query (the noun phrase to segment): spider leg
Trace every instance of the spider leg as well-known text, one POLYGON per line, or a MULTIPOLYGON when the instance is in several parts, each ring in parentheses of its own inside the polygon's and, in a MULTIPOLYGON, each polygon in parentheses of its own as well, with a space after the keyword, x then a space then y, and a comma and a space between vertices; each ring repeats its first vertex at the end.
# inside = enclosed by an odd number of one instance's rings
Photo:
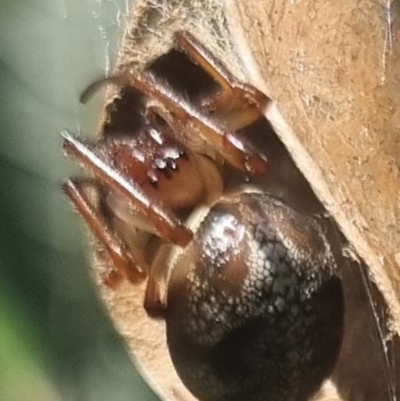
POLYGON ((232 165, 239 170, 249 174, 261 174, 265 172, 267 161, 265 157, 259 153, 244 139, 234 132, 227 129, 199 110, 189 104, 184 98, 179 96, 168 88, 164 86, 149 74, 139 75, 128 74, 126 73, 105 78, 95 82, 88 87, 81 95, 81 101, 84 102, 101 86, 108 83, 115 84, 122 87, 131 86, 150 98, 155 99, 161 103, 168 111, 174 115, 184 123, 190 125, 198 131, 207 141, 213 145, 217 152, 227 160, 232 165))
POLYGON ((181 246, 186 246, 192 239, 193 233, 183 224, 166 208, 159 202, 155 200, 141 188, 139 184, 121 172, 119 172, 112 168, 112 161, 108 160, 108 156, 106 152, 97 152, 88 144, 80 141, 69 134, 64 132, 64 149, 68 155, 73 156, 81 165, 94 174, 94 176, 102 182, 126 197, 137 210, 145 216, 154 226, 161 237, 168 241, 181 246))
POLYGON ((141 281, 146 277, 148 268, 143 256, 139 249, 136 249, 132 252, 117 234, 111 229, 109 225, 89 199, 85 192, 84 187, 96 185, 93 180, 81 179, 70 179, 63 185, 63 189, 98 240, 103 244, 113 262, 113 266, 108 269, 103 276, 103 281, 110 287, 114 289, 123 276, 134 283, 141 281))
POLYGON ((219 85, 223 89, 214 96, 207 100, 206 107, 211 108, 235 108, 239 106, 243 109, 243 105, 247 103, 249 110, 247 115, 243 115, 244 119, 255 121, 256 118, 252 116, 256 113, 259 117, 269 102, 269 98, 251 85, 241 82, 223 65, 219 61, 207 48, 187 31, 180 31, 175 34, 176 45, 177 49, 185 52, 187 56, 202 67, 219 85))
POLYGON ((145 293, 144 303, 144 307, 149 316, 156 318, 164 318, 167 309, 166 292, 168 277, 168 269, 165 268, 168 258, 170 257, 173 246, 169 244, 164 244, 159 249, 149 271, 149 275, 145 293))

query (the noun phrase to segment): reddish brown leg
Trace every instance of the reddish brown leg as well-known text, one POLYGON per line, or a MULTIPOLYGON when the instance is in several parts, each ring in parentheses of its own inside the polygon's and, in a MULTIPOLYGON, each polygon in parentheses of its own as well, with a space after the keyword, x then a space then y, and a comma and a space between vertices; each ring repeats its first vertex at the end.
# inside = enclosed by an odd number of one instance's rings
POLYGON ((125 277, 133 283, 139 282, 146 277, 148 268, 140 251, 136 251, 134 255, 131 251, 121 239, 109 226, 101 215, 92 204, 85 193, 83 186, 93 185, 93 183, 87 180, 69 180, 63 185, 63 189, 87 224, 97 238, 104 246, 108 252, 114 265, 106 273, 103 278, 104 282, 113 289, 117 285, 122 277, 125 277))
POLYGON ((248 109, 247 113, 241 117, 251 122, 258 118, 269 102, 269 98, 252 86, 241 82, 236 79, 225 66, 223 66, 215 56, 201 43, 187 31, 181 31, 176 33, 175 37, 177 49, 185 52, 190 59, 201 66, 219 85, 222 90, 216 95, 207 101, 207 106, 220 109, 224 108, 235 108, 248 109))
POLYGON ((132 86, 150 98, 156 99, 160 102, 185 125, 190 125, 196 128, 206 140, 212 144, 220 154, 232 165, 245 173, 258 174, 264 173, 266 168, 266 159, 250 146, 245 140, 235 133, 235 131, 253 122, 259 118, 269 101, 265 95, 253 87, 237 80, 225 67, 221 65, 211 52, 186 31, 176 33, 176 47, 186 53, 192 60, 200 65, 221 86, 221 90, 213 97, 206 99, 206 107, 208 111, 213 108, 217 109, 218 113, 226 122, 225 126, 218 125, 213 119, 207 117, 207 113, 195 109, 183 99, 150 76, 138 76, 127 73, 106 78, 95 82, 86 89, 80 98, 83 103, 101 86, 108 83, 112 83, 121 86, 132 86), (229 112, 225 116, 224 110, 229 112))
POLYGON ((160 236, 166 240, 178 245, 185 246, 189 243, 192 238, 193 233, 178 220, 172 213, 156 200, 143 191, 139 184, 124 174, 112 168, 112 161, 108 160, 108 156, 106 152, 97 152, 88 144, 82 142, 67 133, 63 133, 64 141, 64 149, 68 155, 72 156, 85 168, 94 174, 97 179, 123 195, 141 213, 149 219, 156 229, 160 236))
POLYGON ((185 124, 196 128, 203 137, 215 147, 216 151, 225 158, 228 162, 239 170, 249 174, 261 174, 265 172, 267 163, 266 158, 259 153, 242 138, 234 132, 229 132, 210 118, 193 107, 175 93, 158 82, 152 76, 136 76, 129 74, 124 74, 111 77, 95 82, 86 89, 81 97, 81 101, 85 102, 91 94, 101 86, 107 83, 112 83, 122 87, 131 86, 138 90, 150 98, 160 101, 164 106, 168 110, 185 124))
POLYGON ((144 307, 149 316, 156 318, 164 318, 167 309, 166 302, 166 292, 168 271, 165 267, 168 263, 168 259, 171 254, 172 246, 170 245, 162 245, 158 251, 150 269, 149 274, 145 295, 144 303, 144 307))

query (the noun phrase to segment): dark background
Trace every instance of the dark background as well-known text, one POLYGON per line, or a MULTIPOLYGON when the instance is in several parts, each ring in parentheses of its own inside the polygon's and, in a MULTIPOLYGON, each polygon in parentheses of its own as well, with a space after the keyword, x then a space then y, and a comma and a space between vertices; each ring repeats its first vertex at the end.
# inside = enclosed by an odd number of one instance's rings
POLYGON ((42 401, 71 400, 93 401, 158 400, 144 383, 132 365, 97 296, 94 286, 90 281, 85 233, 83 226, 61 192, 60 185, 67 176, 79 172, 72 162, 64 157, 61 148, 60 132, 65 129, 87 135, 94 135, 96 130, 96 117, 101 104, 101 94, 86 107, 78 103, 79 93, 86 85, 106 72, 113 64, 128 8, 129 0, 0 0, 0 286, 0 400, 5 401, 38 400, 42 401))

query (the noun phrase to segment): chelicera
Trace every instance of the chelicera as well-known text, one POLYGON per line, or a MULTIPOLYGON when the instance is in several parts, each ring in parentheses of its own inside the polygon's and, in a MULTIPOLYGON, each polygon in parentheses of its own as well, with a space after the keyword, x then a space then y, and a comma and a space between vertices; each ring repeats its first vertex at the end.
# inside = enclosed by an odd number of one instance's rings
POLYGON ((66 193, 110 256, 110 267, 103 279, 111 288, 125 278, 134 284, 148 277, 144 306, 150 317, 166 319, 168 345, 174 366, 187 388, 201 401, 270 400, 300 401, 309 399, 333 369, 341 344, 343 320, 343 296, 337 261, 320 220, 303 214, 280 199, 256 187, 240 187, 224 191, 224 168, 234 168, 249 177, 263 176, 267 168, 267 161, 241 132, 242 128, 255 123, 262 115, 270 100, 255 88, 240 82, 200 43, 187 32, 176 33, 176 48, 204 70, 215 82, 215 90, 194 102, 175 92, 163 81, 146 71, 139 74, 127 71, 94 83, 83 93, 83 101, 101 85, 110 83, 137 91, 143 98, 140 126, 135 136, 106 137, 93 144, 64 133, 64 150, 75 159, 95 178, 69 180, 64 187, 66 193), (108 219, 92 203, 86 192, 88 185, 100 188, 102 199, 112 217, 108 219))

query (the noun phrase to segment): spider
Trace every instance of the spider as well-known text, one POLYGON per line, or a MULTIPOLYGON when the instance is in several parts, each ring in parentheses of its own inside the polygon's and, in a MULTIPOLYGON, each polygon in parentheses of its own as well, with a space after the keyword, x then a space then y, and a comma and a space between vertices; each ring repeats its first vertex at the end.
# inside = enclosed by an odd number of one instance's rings
POLYGON ((269 400, 304 401, 310 398, 332 371, 340 348, 343 325, 343 295, 337 260, 319 218, 306 216, 281 200, 257 187, 241 187, 236 190, 224 191, 223 170, 227 164, 251 177, 265 174, 268 160, 241 133, 241 129, 257 121, 270 101, 263 93, 235 78, 204 45, 186 31, 176 33, 175 46, 211 76, 218 89, 195 103, 176 93, 163 81, 145 71, 141 73, 126 71, 95 82, 81 95, 84 102, 102 85, 112 84, 139 92, 145 98, 140 128, 135 136, 105 137, 93 143, 64 133, 64 150, 95 177, 69 180, 63 187, 73 204, 110 256, 110 266, 103 279, 108 286, 115 287, 123 278, 135 283, 147 278, 144 306, 150 317, 165 319, 168 345, 173 363, 184 384, 201 401, 269 400), (113 219, 106 219, 99 208, 94 207, 85 187, 100 186, 102 195, 113 219))

